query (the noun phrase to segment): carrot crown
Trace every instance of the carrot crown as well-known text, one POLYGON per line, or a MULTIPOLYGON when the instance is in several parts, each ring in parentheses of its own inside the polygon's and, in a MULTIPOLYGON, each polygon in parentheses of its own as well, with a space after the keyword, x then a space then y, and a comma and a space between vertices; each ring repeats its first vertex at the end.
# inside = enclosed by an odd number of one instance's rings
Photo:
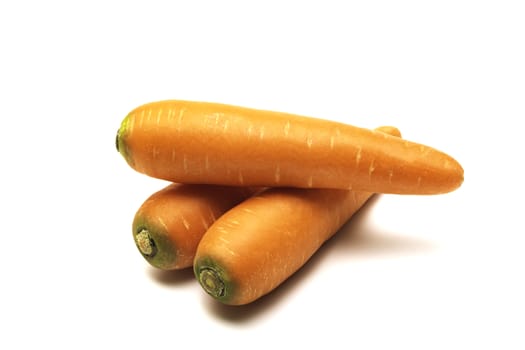
POLYGON ((203 257, 194 263, 194 272, 197 279, 200 284, 205 291, 207 293, 215 299, 221 302, 226 303, 230 302, 235 294, 236 286, 226 270, 222 267, 214 259, 203 257))
POLYGON ((156 268, 165 269, 170 269, 177 261, 177 249, 164 230, 150 223, 146 220, 138 216, 133 225, 133 238, 138 249, 146 261, 156 268))
POLYGON ((117 132, 116 139, 116 147, 117 151, 121 154, 130 165, 132 165, 132 157, 130 156, 129 149, 126 144, 125 139, 128 133, 129 129, 130 120, 131 118, 129 113, 123 120, 120 127, 117 132))

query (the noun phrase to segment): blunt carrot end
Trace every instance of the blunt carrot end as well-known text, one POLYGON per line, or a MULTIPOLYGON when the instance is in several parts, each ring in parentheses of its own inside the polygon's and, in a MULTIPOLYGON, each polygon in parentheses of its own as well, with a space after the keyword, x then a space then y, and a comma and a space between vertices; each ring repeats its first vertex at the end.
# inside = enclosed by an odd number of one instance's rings
POLYGON ((203 256, 196 260, 195 259, 193 269, 197 280, 205 292, 211 296, 211 297, 220 302, 227 305, 234 305, 238 304, 235 299, 236 292, 238 288, 237 284, 227 270, 225 270, 221 263, 211 257, 203 256))
POLYGON ((130 165, 133 166, 132 157, 131 159, 130 153, 125 140, 127 135, 129 132, 130 126, 131 114, 128 114, 122 122, 120 127, 117 132, 116 137, 116 147, 117 151, 121 154, 130 165))
POLYGON ((221 277, 219 272, 211 268, 202 268, 198 273, 198 279, 200 283, 206 292, 215 298, 219 298, 224 296, 225 290, 225 286, 224 282, 221 277))
POLYGON ((174 244, 162 229, 154 225, 140 217, 134 220, 133 229, 133 237, 137 248, 146 261, 155 268, 166 270, 170 270, 179 263, 179 258, 177 253, 177 249, 174 244))
POLYGON ((143 229, 135 236, 135 240, 138 248, 143 255, 151 258, 155 256, 157 252, 157 248, 155 243, 153 239, 151 237, 148 230, 144 229, 143 229))
POLYGON ((119 153, 120 153, 119 146, 119 131, 121 130, 118 130, 116 136, 116 148, 119 153))

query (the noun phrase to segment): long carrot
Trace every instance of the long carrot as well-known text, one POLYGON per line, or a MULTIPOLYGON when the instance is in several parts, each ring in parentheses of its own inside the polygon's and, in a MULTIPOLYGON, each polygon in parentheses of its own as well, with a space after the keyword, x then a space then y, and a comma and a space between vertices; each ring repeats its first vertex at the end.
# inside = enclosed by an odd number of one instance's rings
POLYGON ((373 192, 407 194, 435 194, 449 192, 460 186, 463 180, 463 169, 457 161, 448 155, 431 147, 397 138, 380 132, 326 120, 215 103, 169 100, 146 104, 131 111, 123 121, 117 134, 117 148, 132 168, 150 176, 175 182, 252 186, 351 189, 373 192))
POLYGON ((143 256, 152 266, 166 270, 182 269, 192 265, 195 252, 200 239, 215 220, 228 210, 257 191, 255 188, 228 187, 224 186, 202 185, 171 184, 148 197, 137 211, 133 220, 132 229, 134 239, 138 249, 143 256))
MULTIPOLYGON (((194 263, 194 272, 203 289, 215 299, 225 304, 238 305, 249 303, 272 291, 302 266, 320 247, 331 236, 371 197, 373 193, 348 190, 281 188, 271 188, 246 200, 226 213, 211 226, 198 245, 194 263)), ((384 127, 384 131, 399 135, 398 129, 384 127)))

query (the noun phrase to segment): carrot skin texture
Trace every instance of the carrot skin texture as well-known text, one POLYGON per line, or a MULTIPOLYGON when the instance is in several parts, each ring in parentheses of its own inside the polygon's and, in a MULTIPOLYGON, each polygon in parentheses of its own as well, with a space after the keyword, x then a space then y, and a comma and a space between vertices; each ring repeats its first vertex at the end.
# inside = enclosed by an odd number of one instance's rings
POLYGON ((176 270, 191 267, 198 244, 201 238, 214 221, 231 208, 255 193, 258 189, 252 188, 205 185, 190 185, 173 183, 148 197, 136 212, 132 225, 133 237, 139 251, 148 262, 154 267, 165 270, 176 270))
POLYGON ((342 190, 320 189, 272 188, 243 202, 217 220, 202 238, 197 249, 194 265, 194 271, 202 286, 207 290, 203 272, 210 271, 218 273, 223 287, 219 295, 211 295, 217 300, 228 305, 243 305, 254 301, 273 290, 304 265, 307 261, 320 247, 331 236, 371 197, 372 193, 342 190))
POLYGON ((215 103, 172 100, 148 103, 131 111, 122 122, 117 137, 117 147, 130 166, 137 171, 153 177, 175 182, 244 186, 353 189, 361 191, 403 194, 438 194, 453 191, 463 183, 463 169, 457 161, 447 154, 428 146, 398 138, 376 131, 336 122, 284 113, 260 110, 215 103))
MULTIPOLYGON (((353 216, 374 193, 346 190, 322 189, 271 188, 248 199, 226 213, 211 226, 198 245, 194 263, 194 272, 203 289, 215 299, 227 305, 241 305, 250 303, 272 291, 305 264, 309 258, 353 216)), ((399 131, 394 128, 381 128, 386 132, 399 135, 399 131)))

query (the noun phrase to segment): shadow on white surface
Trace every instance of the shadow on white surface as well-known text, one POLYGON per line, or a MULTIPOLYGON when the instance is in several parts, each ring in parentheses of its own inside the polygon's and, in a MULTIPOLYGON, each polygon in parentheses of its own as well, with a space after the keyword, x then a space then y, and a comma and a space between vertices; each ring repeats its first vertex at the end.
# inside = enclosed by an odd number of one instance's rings
POLYGON ((148 272, 151 278, 156 282, 165 286, 179 286, 184 284, 192 283, 196 283, 193 271, 191 268, 188 268, 180 270, 170 271, 157 269, 148 265, 148 272))
POLYGON ((339 257, 344 256, 350 259, 365 257, 372 257, 378 255, 406 255, 428 253, 437 249, 437 244, 428 239, 415 237, 412 235, 396 232, 385 231, 383 228, 374 223, 371 217, 371 212, 377 201, 380 201, 381 195, 374 195, 362 209, 358 212, 341 228, 337 234, 327 241, 318 253, 325 254, 333 254, 339 257))
POLYGON ((305 265, 272 292, 249 304, 240 306, 232 306, 224 305, 203 294, 203 301, 207 309, 215 316, 222 320, 234 323, 245 323, 260 317, 286 302, 305 284, 305 280, 314 276, 315 270, 320 268, 321 264, 331 256, 335 256, 339 260, 343 256, 353 259, 359 259, 382 256, 422 254, 430 252, 438 248, 431 241, 403 235, 398 233, 382 232, 377 231, 378 227, 372 224, 369 219, 371 209, 380 196, 376 195, 347 223, 313 255, 305 265))

